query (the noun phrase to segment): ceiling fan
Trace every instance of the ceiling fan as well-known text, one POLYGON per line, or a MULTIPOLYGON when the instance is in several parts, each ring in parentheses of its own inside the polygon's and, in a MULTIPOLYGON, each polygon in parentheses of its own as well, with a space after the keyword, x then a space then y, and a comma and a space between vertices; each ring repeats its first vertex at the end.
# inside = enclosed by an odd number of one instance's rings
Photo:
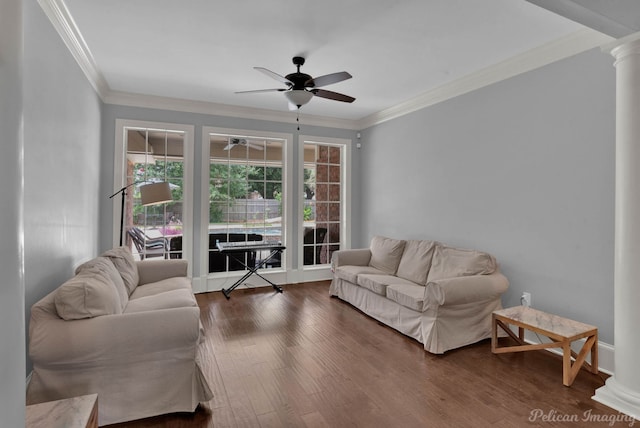
POLYGON ((244 138, 230 138, 228 143, 224 150, 230 150, 237 146, 244 146, 248 147, 252 149, 261 150, 263 150, 264 146, 257 145, 250 141, 244 138))
POLYGON ((293 64, 297 67, 297 72, 288 74, 284 77, 274 72, 262 67, 254 67, 254 69, 259 71, 276 80, 286 85, 286 88, 282 88, 242 91, 236 93, 280 92, 284 93, 289 102, 289 106, 292 111, 298 109, 303 105, 309 102, 312 97, 316 96, 328 99, 350 103, 356 99, 353 97, 339 93, 318 88, 343 81, 352 77, 349 73, 345 71, 328 74, 314 78, 307 74, 300 72, 300 68, 305 62, 305 58, 297 56, 292 59, 293 64))

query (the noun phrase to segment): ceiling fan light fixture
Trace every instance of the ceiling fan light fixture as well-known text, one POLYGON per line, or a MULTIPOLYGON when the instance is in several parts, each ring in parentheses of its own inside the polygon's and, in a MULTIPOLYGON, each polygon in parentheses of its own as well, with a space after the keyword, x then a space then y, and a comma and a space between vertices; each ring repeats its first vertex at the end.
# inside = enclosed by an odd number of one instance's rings
POLYGON ((293 104, 299 107, 309 102, 313 95, 312 93, 303 89, 304 90, 291 90, 284 93, 287 99, 293 104))
POLYGON ((282 76, 274 72, 262 67, 255 67, 253 68, 286 85, 286 88, 261 89, 260 90, 242 91, 235 93, 279 92, 283 92, 289 103, 289 110, 295 110, 308 103, 312 97, 316 96, 322 98, 349 103, 356 101, 353 97, 335 92, 318 88, 346 80, 352 78, 351 74, 345 71, 339 72, 313 77, 305 73, 300 72, 300 68, 305 62, 304 57, 294 57, 292 61, 297 68, 297 72, 282 76))

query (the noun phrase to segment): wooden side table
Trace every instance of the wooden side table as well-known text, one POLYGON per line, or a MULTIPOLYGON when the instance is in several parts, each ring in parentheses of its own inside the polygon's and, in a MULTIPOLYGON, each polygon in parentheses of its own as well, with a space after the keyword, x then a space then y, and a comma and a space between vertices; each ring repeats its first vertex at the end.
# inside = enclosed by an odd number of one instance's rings
POLYGON ((26 406, 26 427, 29 428, 45 427, 50 428, 98 428, 98 394, 91 394, 82 396, 30 405, 26 406))
POLYGON ((596 327, 547 313, 529 307, 518 306, 510 308, 494 311, 492 315, 492 352, 496 354, 553 348, 563 348, 563 384, 568 387, 573 383, 580 369, 583 365, 594 374, 598 374, 598 360, 597 331, 596 327), (546 336, 553 341, 549 343, 527 344, 524 340, 524 329, 546 336), (498 347, 498 326, 517 342, 518 345, 498 347), (571 350, 571 343, 582 338, 587 339, 578 354, 571 350), (518 326, 518 336, 512 331, 509 325, 518 326), (591 364, 586 362, 586 355, 591 353, 591 364), (575 361, 572 365, 571 357, 575 357, 575 361))

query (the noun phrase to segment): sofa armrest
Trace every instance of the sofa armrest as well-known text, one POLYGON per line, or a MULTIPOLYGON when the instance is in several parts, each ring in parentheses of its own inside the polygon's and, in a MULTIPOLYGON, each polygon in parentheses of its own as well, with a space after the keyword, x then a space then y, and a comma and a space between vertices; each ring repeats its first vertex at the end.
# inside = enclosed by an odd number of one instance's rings
POLYGON ((191 347, 196 348, 200 338, 199 307, 184 307, 150 311, 100 316, 93 318, 69 321, 58 319, 41 320, 30 328, 29 355, 36 366, 45 367, 54 365, 59 368, 67 366, 98 367, 106 367, 117 363, 153 359, 173 358, 177 351, 191 347))
POLYGON ((494 272, 493 274, 487 275, 478 275, 448 278, 428 282, 425 288, 424 307, 425 309, 430 306, 445 306, 486 301, 500 297, 508 288, 509 283, 507 279, 501 272, 494 272))
POLYGON ((352 249, 340 250, 333 253, 331 263, 332 269, 334 272, 337 267, 348 265, 361 266, 368 266, 369 262, 371 258, 371 252, 369 248, 365 249, 352 249))
POLYGON ((156 282, 165 279, 175 277, 186 277, 187 275, 188 261, 183 259, 159 259, 155 260, 145 260, 136 262, 140 279, 138 285, 143 285, 149 283, 156 282))

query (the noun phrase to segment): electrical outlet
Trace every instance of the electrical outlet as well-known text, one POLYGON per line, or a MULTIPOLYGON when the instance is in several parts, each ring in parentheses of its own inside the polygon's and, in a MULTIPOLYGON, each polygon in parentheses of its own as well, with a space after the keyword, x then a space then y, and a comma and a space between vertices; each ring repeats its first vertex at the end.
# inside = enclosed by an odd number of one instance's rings
POLYGON ((531 305, 531 293, 527 292, 523 292, 521 298, 521 305, 526 307, 530 307, 531 305))

